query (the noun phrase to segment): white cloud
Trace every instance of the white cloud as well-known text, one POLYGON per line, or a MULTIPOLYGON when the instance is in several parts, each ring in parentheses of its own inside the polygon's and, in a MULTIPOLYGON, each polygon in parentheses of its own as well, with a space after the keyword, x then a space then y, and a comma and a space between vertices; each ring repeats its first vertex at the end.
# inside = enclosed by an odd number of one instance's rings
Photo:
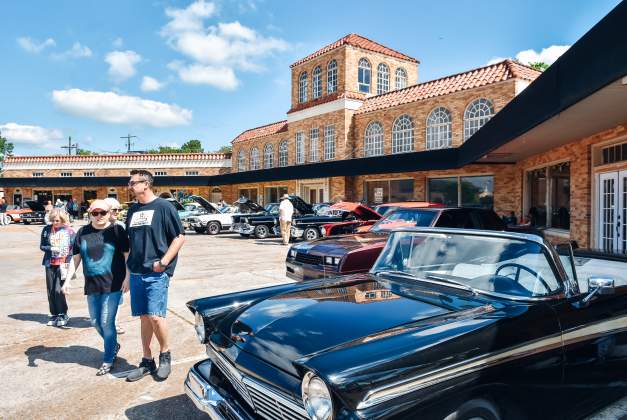
POLYGON ((200 0, 183 9, 166 8, 166 15, 172 19, 161 31, 169 46, 192 62, 179 65, 176 69, 181 79, 186 82, 206 84, 225 89, 235 89, 239 84, 236 74, 236 70, 253 71, 262 71, 261 59, 276 52, 286 51, 290 45, 282 39, 263 36, 253 29, 245 26, 237 21, 228 23, 222 22, 213 25, 205 26, 205 20, 213 16, 216 5, 200 0))
POLYGON ((55 47, 56 43, 53 38, 49 38, 42 42, 36 40, 29 37, 21 37, 16 40, 19 46, 26 51, 30 53, 37 54, 41 52, 45 49, 49 47, 55 47))
MULTIPOLYGON (((541 62, 550 65, 554 63, 558 58, 571 47, 566 45, 567 46, 552 45, 552 46, 545 48, 538 52, 532 49, 521 51, 515 55, 515 59, 520 62, 527 65, 534 63, 541 62)), ((487 65, 498 63, 506 59, 506 57, 494 57, 487 62, 487 65)))
POLYGON ((109 65, 109 75, 117 82, 121 82, 128 79, 136 74, 136 70, 135 66, 142 61, 142 57, 134 51, 128 50, 126 51, 112 51, 106 55, 105 60, 109 65))
POLYGON ((164 86, 165 84, 152 77, 148 76, 144 76, 142 80, 141 87, 140 87, 142 91, 147 92, 152 92, 161 90, 164 86))
POLYGON ((124 44, 123 38, 119 37, 112 42, 112 46, 117 49, 121 49, 124 44))
POLYGON ((80 42, 75 42, 72 47, 68 50, 60 53, 51 54, 51 57, 55 59, 83 58, 90 58, 93 54, 90 48, 81 44, 80 42))
POLYGON ((541 62, 545 63, 549 65, 553 64, 559 57, 567 51, 571 47, 565 45, 561 46, 557 45, 553 45, 543 49, 539 53, 531 49, 519 52, 516 56, 517 60, 524 64, 528 64, 532 63, 541 62))
POLYGON ((64 136, 60 130, 56 129, 50 129, 33 125, 24 125, 12 122, 0 125, 0 131, 4 137, 13 142, 19 143, 23 143, 42 146, 47 144, 48 142, 62 139, 64 136))
POLYGON ((118 124, 144 125, 155 127, 169 127, 189 124, 192 118, 192 111, 173 104, 169 104, 137 97, 118 94, 114 92, 86 91, 79 89, 71 89, 67 90, 55 90, 52 94, 53 103, 60 109, 70 114, 88 118, 107 123, 118 124))

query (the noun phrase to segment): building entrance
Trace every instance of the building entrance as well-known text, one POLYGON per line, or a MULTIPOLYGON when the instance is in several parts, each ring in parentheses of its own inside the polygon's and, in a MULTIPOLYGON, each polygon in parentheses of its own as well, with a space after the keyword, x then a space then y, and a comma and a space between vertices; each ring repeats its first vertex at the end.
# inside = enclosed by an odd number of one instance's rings
POLYGON ((623 253, 627 252, 627 170, 624 171, 599 174, 599 189, 597 202, 599 207, 598 244, 603 250, 623 253))

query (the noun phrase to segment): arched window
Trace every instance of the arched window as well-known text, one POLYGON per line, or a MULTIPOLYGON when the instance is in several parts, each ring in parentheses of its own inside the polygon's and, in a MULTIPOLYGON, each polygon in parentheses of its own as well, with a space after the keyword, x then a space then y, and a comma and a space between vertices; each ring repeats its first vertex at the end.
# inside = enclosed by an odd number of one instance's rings
POLYGON ((413 120, 407 115, 399 116, 394 123, 392 133, 392 152, 397 153, 410 152, 414 150, 413 129, 413 120))
POLYGON ((368 60, 364 58, 360 58, 358 65, 358 82, 359 92, 366 93, 370 93, 371 75, 371 66, 368 60))
POLYGON ((364 142, 364 153, 365 157, 381 155, 383 154, 384 146, 384 133, 383 126, 378 122, 371 122, 367 127, 365 131, 364 142))
POLYGON ((252 170, 256 170, 260 169, 259 155, 259 151, 258 148, 254 147, 251 151, 250 162, 250 169, 252 170))
POLYGON ((396 82, 395 86, 397 90, 405 88, 407 85, 407 74, 405 70, 401 67, 397 68, 395 74, 396 78, 396 82))
POLYGON ((336 60, 331 60, 327 66, 327 94, 333 93, 337 91, 337 64, 336 60))
POLYGON ((288 165, 288 142, 289 141, 285 140, 279 144, 279 160, 278 162, 280 167, 284 167, 288 165))
POLYGON ((490 100, 483 98, 479 98, 469 104, 464 113, 464 142, 469 138, 491 119, 494 113, 494 108, 492 103, 490 100))
POLYGON ((320 66, 317 66, 314 70, 312 74, 312 99, 316 99, 321 97, 322 95, 322 85, 321 70, 320 66))
POLYGON ((307 91, 308 87, 307 72, 303 72, 299 77, 299 88, 298 93, 299 103, 303 103, 307 101, 307 91))
POLYGON ((389 91, 389 69, 387 65, 383 63, 379 63, 377 70, 377 94, 385 93, 389 91))
POLYGON ((266 144, 264 148, 264 168, 269 169, 267 168, 272 168, 274 165, 274 148, 272 144, 266 144))
POLYGON ((305 147, 304 134, 303 132, 300 132, 296 133, 295 143, 296 151, 296 164, 303 164, 305 161, 305 147))
POLYGON ((238 172, 242 172, 247 170, 247 164, 246 166, 247 161, 246 157, 246 153, 243 149, 238 152, 237 163, 238 172))
POLYGON ((437 107, 428 116, 426 124, 426 149, 435 149, 451 147, 452 143, 452 121, 450 112, 445 107, 437 107))

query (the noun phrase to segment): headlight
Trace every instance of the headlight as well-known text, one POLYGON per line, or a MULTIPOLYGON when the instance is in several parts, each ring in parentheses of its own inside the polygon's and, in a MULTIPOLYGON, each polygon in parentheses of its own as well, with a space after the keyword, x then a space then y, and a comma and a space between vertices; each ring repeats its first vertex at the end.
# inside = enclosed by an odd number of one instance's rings
POLYGON ((295 258, 297 253, 298 252, 294 249, 290 249, 289 253, 290 257, 295 258))
POLYGON ((328 256, 324 257, 324 263, 327 265, 339 265, 341 261, 341 257, 335 257, 328 256))
POLYGON ((302 397, 305 409, 312 420, 331 420, 333 417, 333 404, 331 395, 324 381, 318 377, 312 372, 307 372, 304 377, 301 385, 302 397))
POLYGON ((200 343, 205 343, 206 336, 205 335, 205 330, 204 321, 202 315, 197 311, 195 314, 195 326, 194 326, 196 333, 198 339, 199 339, 200 343))
POLYGON ((333 263, 333 257, 327 257, 329 256, 325 257, 325 264, 332 265, 333 263))

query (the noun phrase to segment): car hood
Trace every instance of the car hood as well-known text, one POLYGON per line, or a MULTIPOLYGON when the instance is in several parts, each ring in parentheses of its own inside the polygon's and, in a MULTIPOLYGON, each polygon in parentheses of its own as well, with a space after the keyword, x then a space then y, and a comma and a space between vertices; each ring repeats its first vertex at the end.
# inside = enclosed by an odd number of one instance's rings
POLYGON ((356 216, 361 220, 379 220, 382 216, 378 213, 372 209, 359 203, 349 202, 339 202, 329 207, 333 209, 343 210, 355 213, 356 216))
POLYGON ((459 310, 482 305, 480 301, 469 297, 458 302, 448 296, 439 296, 431 290, 420 292, 414 290, 409 294, 395 292, 389 283, 377 281, 375 277, 367 275, 355 276, 356 281, 332 287, 325 286, 281 294, 258 302, 240 313, 230 324, 230 331, 222 330, 241 350, 253 355, 291 374, 298 375, 295 362, 348 346, 357 345, 370 337, 383 334, 407 324, 438 317, 459 310))
POLYGON ((293 248, 299 252, 316 255, 332 256, 336 255, 340 256, 352 251, 363 248, 369 248, 375 246, 381 246, 386 243, 389 235, 385 233, 364 233, 362 234, 356 234, 332 236, 305 243, 297 244, 293 248))
POLYGON ((218 210, 216 206, 205 199, 204 197, 195 195, 192 195, 187 198, 191 199, 202 206, 204 209, 212 213, 218 212, 218 210))
POLYGON ((43 205, 38 202, 34 201, 26 201, 26 204, 31 211, 38 212, 45 212, 45 209, 43 205))
POLYGON ((265 212, 264 208, 255 202, 247 199, 241 199, 233 204, 238 207, 238 213, 258 213, 265 212))

